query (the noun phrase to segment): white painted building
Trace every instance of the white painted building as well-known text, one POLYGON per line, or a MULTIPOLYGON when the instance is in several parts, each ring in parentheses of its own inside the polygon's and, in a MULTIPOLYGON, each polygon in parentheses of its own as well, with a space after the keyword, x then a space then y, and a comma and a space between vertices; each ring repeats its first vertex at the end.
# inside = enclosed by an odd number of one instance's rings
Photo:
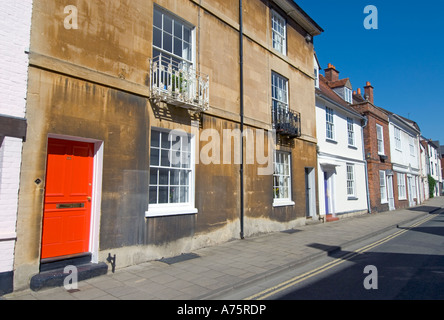
POLYGON ((29 47, 32 9, 32 0, 22 0, 18 1, 0 1, 0 8, 0 133, 0 295, 11 292, 13 288, 13 272, 14 251, 16 236, 16 226, 22 147, 23 141, 26 137, 26 122, 25 118, 28 69, 28 57, 27 52, 29 47))
POLYGON ((432 194, 436 197, 441 195, 441 191, 440 188, 442 184, 441 166, 441 162, 440 145, 439 141, 435 141, 427 140, 428 151, 429 169, 429 173, 436 182, 435 187, 432 194))
POLYGON ((428 180, 429 168, 428 147, 426 142, 425 144, 422 138, 420 138, 420 145, 419 143, 420 151, 420 165, 421 169, 420 176, 421 181, 420 186, 420 197, 421 203, 429 199, 429 187, 428 180))
POLYGON ((421 173, 419 139, 420 137, 420 130, 416 123, 393 113, 387 112, 389 116, 389 127, 391 160, 394 174, 395 191, 397 208, 410 207, 420 204, 421 173))
POLYGON ((363 129, 366 119, 350 107, 348 102, 353 98, 347 92, 353 93, 349 79, 338 80, 337 71, 333 66, 329 65, 329 69, 333 69, 333 77, 326 73, 326 77, 321 75, 316 83, 316 112, 318 147, 318 179, 319 207, 320 215, 331 215, 335 217, 348 214, 368 212, 367 170, 364 158, 363 129))

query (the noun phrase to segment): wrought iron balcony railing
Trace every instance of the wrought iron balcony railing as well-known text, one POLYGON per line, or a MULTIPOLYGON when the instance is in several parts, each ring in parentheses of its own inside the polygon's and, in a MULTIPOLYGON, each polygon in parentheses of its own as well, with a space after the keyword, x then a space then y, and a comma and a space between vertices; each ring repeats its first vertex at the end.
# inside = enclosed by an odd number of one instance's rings
POLYGON ((198 72, 185 63, 176 63, 162 56, 158 56, 150 60, 150 93, 152 98, 169 104, 199 111, 206 111, 209 107, 209 76, 198 72))
POLYGON ((276 133, 283 136, 287 136, 291 138, 301 137, 301 117, 300 113, 291 110, 286 106, 281 104, 277 104, 272 107, 272 113, 273 127, 276 131, 276 133))

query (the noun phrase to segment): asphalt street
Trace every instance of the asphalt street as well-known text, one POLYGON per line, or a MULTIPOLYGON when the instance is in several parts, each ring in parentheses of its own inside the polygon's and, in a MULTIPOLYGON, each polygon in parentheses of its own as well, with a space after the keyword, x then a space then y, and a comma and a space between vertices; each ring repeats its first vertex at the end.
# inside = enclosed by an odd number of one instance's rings
MULTIPOLYGON (((401 227, 389 234, 353 251, 338 250, 319 266, 311 265, 302 276, 298 275, 262 291, 262 295, 252 296, 253 298, 278 300, 429 300, 439 300, 444 299, 444 213, 429 216, 412 227, 401 227)), ((316 244, 321 249, 325 249, 329 246, 316 244)))

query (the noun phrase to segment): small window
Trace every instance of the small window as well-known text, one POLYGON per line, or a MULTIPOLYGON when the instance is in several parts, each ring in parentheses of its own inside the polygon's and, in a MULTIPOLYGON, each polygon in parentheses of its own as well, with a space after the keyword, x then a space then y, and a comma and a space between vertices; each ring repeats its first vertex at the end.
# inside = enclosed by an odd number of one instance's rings
POLYGON ((395 143, 395 148, 399 150, 401 150, 402 146, 401 139, 401 130, 399 128, 395 127, 394 129, 395 143))
POLYGON ((349 103, 353 103, 352 90, 348 88, 344 88, 345 92, 344 91, 345 97, 345 101, 349 103))
POLYGON ((410 154, 411 156, 415 156, 415 150, 414 139, 413 137, 409 137, 409 144, 410 154))
POLYGON ((334 128, 334 110, 330 108, 326 107, 326 135, 327 139, 333 140, 335 139, 334 128))
POLYGON ((353 197, 356 195, 355 192, 355 178, 354 165, 352 164, 347 164, 347 194, 349 197, 353 197))
POLYGON ((381 171, 379 172, 380 178, 380 190, 381 204, 383 203, 387 203, 387 192, 386 177, 386 173, 385 171, 381 171))
POLYGON ((274 155, 274 164, 273 185, 273 189, 274 205, 287 205, 294 204, 291 199, 291 157, 290 153, 284 152, 276 151, 274 155))
POLYGON ((347 118, 347 122, 348 136, 348 145, 351 146, 355 146, 355 141, 354 124, 354 120, 351 118, 347 118))
POLYGON ((273 11, 272 12, 272 44, 273 48, 282 54, 286 55, 286 22, 284 18, 280 16, 277 12, 273 11))
POLYGON ((380 155, 384 155, 385 152, 384 147, 383 129, 383 127, 382 126, 377 124, 376 126, 377 132, 377 138, 378 154, 380 155))

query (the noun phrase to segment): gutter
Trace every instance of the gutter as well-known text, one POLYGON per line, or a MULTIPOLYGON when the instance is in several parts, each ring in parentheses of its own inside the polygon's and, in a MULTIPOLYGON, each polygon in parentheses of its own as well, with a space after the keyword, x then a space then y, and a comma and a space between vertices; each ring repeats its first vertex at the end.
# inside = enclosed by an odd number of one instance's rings
POLYGON ((243 140, 244 132, 244 100, 243 67, 243 15, 242 0, 239 0, 239 46, 240 80, 240 127, 241 135, 240 144, 241 152, 240 175, 240 238, 244 240, 244 138, 243 140))
POLYGON ((368 118, 366 117, 364 117, 361 134, 362 138, 362 142, 363 148, 362 146, 363 154, 363 158, 365 166, 365 174, 366 184, 367 198, 367 202, 369 214, 371 214, 372 213, 370 200, 369 185, 368 170, 368 166, 365 153, 364 138, 364 129, 368 124, 368 118))

